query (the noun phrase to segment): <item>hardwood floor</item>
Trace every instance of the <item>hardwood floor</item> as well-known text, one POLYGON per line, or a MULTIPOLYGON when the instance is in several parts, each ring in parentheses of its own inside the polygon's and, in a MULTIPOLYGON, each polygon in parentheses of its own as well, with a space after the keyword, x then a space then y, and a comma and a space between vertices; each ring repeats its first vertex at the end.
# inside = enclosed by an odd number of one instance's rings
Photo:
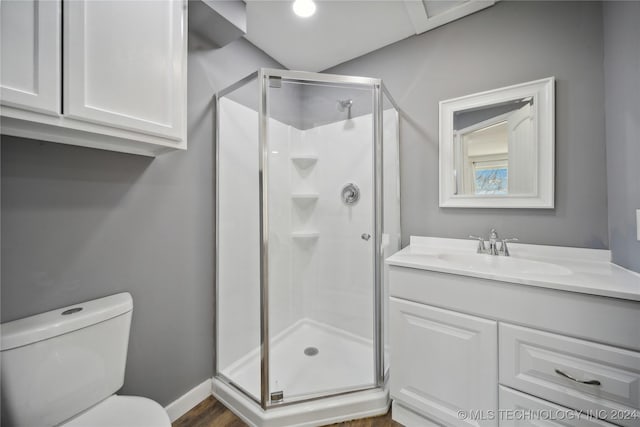
MULTIPOLYGON (((244 422, 213 397, 209 397, 203 401, 173 423, 171 427, 247 427, 244 422)), ((391 410, 385 415, 374 417, 333 424, 329 427, 402 427, 402 425, 396 422, 391 419, 391 410)))

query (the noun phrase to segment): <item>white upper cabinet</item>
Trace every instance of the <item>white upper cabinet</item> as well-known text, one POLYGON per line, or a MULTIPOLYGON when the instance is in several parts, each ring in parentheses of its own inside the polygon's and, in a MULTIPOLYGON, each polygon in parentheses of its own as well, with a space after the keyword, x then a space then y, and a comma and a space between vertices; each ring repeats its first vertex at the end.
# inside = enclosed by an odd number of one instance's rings
POLYGON ((61 47, 61 2, 53 0, 1 0, 0 5, 0 50, 2 57, 0 63, 0 99, 3 105, 19 108, 41 113, 56 115, 60 113, 61 103, 60 93, 61 83, 60 55, 61 47))
POLYGON ((65 0, 61 2, 53 0, 2 0, 2 133, 17 136, 152 156, 177 149, 186 149, 187 29, 187 5, 185 0, 65 0))
POLYGON ((64 49, 64 113, 68 117, 180 140, 184 135, 184 111, 185 77, 184 46, 183 3, 179 1, 162 0, 150 1, 122 1, 87 0, 65 2, 64 49))

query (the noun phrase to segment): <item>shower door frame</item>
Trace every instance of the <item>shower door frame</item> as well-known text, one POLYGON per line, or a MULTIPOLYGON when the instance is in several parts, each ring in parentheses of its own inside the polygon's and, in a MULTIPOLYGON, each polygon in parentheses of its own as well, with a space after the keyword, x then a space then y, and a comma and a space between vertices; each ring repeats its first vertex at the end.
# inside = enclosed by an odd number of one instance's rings
POLYGON ((215 333, 214 364, 214 375, 223 382, 237 390, 266 410, 273 408, 384 387, 386 379, 384 359, 384 320, 383 281, 383 252, 382 243, 383 221, 383 104, 384 95, 400 115, 401 110, 384 85, 381 79, 266 68, 261 68, 215 94, 215 192, 215 276, 214 329, 215 333), (373 386, 332 393, 330 392, 291 401, 271 402, 269 383, 269 284, 268 265, 269 245, 268 232, 269 228, 268 203, 268 104, 269 78, 277 78, 305 82, 352 85, 372 88, 373 94, 373 124, 374 222, 375 226, 373 259, 374 263, 374 382, 373 386), (218 336, 219 270, 218 266, 219 230, 219 117, 220 99, 256 78, 259 89, 258 132, 259 176, 260 287, 260 401, 220 372, 218 364, 218 336))

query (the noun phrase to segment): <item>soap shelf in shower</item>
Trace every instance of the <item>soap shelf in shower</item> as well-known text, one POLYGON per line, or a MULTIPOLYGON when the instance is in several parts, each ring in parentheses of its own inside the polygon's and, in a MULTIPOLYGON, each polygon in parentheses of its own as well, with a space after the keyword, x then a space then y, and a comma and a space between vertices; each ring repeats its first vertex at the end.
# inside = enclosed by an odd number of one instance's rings
POLYGON ((305 202, 311 202, 316 200, 319 198, 319 194, 317 193, 310 192, 306 193, 301 192, 297 193, 293 193, 291 196, 294 201, 305 202))
POLYGON ((296 232, 292 232, 292 237, 293 239, 304 240, 314 240, 318 238, 319 238, 320 233, 316 231, 294 231, 296 232))
POLYGON ((292 162, 301 168, 305 169, 310 167, 314 165, 318 160, 318 156, 314 154, 302 154, 300 155, 295 155, 291 156, 292 162))

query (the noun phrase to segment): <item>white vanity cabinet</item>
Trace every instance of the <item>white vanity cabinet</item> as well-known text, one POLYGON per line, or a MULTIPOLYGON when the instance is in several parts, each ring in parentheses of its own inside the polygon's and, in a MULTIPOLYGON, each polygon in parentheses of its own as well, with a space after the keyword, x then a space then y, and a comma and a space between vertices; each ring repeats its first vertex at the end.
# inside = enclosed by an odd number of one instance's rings
MULTIPOLYGON (((390 333, 392 377, 391 384, 391 395, 397 400, 419 412, 428 413, 432 420, 449 425, 470 425, 497 426, 496 420, 473 421, 465 422, 457 411, 472 408, 482 408, 493 411, 497 411, 497 322, 391 297, 390 306, 391 329, 390 333)), ((409 420, 401 417, 397 419, 404 424, 412 424, 409 420)))
MULTIPOLYGON (((388 259, 390 304, 390 386, 394 419, 408 427, 436 425, 453 426, 640 426, 640 294, 633 300, 542 287, 427 269, 439 261, 420 267, 421 259, 434 258, 427 252, 405 250, 388 259)), ((631 276, 631 282, 640 285, 640 276, 631 276)), ((588 276, 577 276, 582 281, 587 282, 588 276)), ((588 266, 595 272, 599 267, 588 266)), ((592 287, 590 292, 600 292, 592 287)))
POLYGON ((176 149, 186 149, 186 112, 187 12, 185 0, 146 1, 142 0, 1 0, 2 28, 1 124, 3 134, 152 156, 176 149))

